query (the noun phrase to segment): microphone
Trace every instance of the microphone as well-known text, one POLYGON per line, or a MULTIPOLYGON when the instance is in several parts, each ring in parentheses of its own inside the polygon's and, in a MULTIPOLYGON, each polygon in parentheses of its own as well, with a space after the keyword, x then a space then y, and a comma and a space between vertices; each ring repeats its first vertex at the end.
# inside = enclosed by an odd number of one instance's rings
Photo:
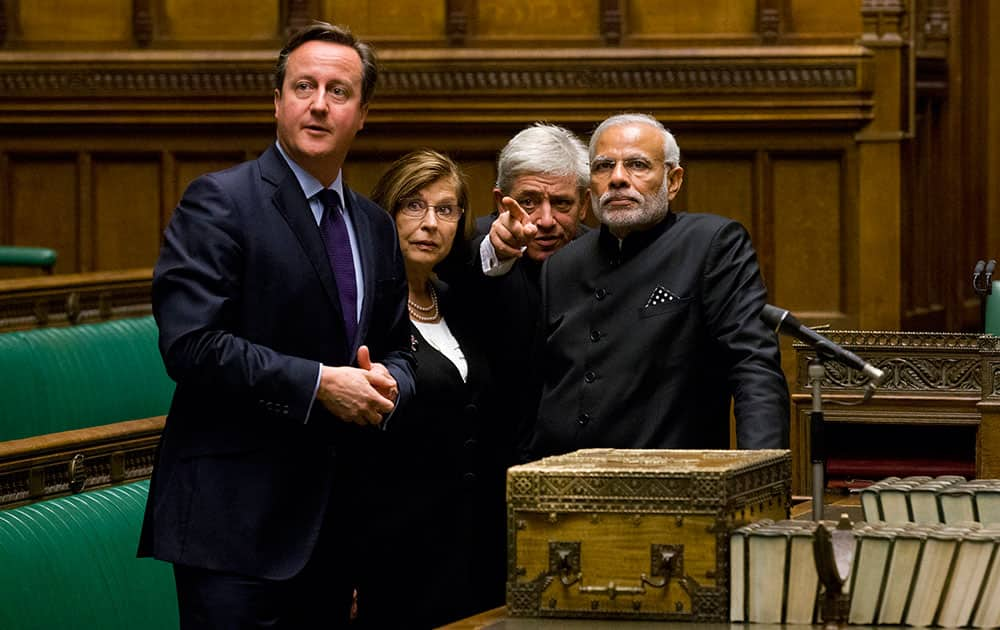
POLYGON ((872 365, 854 353, 840 346, 801 323, 787 310, 767 304, 763 308, 760 316, 761 320, 776 332, 790 335, 813 348, 820 355, 825 359, 833 360, 858 370, 867 376, 869 380, 869 387, 873 389, 881 384, 886 376, 884 371, 872 365))
POLYGON ((985 264, 984 278, 984 282, 987 296, 992 293, 992 276, 996 266, 997 261, 995 259, 991 259, 985 264))
POLYGON ((984 260, 978 260, 974 267, 973 274, 973 287, 976 294, 981 292, 978 281, 984 270, 986 263, 984 260))

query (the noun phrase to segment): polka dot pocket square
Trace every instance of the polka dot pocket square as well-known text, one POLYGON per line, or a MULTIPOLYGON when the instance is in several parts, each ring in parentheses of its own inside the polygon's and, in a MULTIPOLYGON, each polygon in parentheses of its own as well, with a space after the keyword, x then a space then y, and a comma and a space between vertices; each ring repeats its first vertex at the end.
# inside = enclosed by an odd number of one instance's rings
POLYGON ((661 286, 657 286, 650 294, 643 308, 648 308, 675 301, 680 299, 677 295, 661 286))

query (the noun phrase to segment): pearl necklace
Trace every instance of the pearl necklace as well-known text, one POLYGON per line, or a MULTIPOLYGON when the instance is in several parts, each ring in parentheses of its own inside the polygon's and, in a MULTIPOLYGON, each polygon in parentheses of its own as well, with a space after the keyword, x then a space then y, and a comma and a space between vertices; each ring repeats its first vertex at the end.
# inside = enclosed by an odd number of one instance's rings
POLYGON ((418 305, 411 299, 407 299, 410 316, 413 320, 428 323, 432 323, 438 321, 440 317, 437 294, 432 284, 428 283, 427 287, 431 300, 431 305, 426 307, 418 305))

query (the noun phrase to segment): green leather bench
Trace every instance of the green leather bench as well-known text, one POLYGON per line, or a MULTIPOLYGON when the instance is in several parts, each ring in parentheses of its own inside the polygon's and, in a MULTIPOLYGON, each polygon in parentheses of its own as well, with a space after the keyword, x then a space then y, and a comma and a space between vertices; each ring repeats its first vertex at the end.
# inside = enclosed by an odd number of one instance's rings
POLYGON ((157 345, 158 332, 152 315, 58 328, 42 328, 0 334, 0 508, 87 489, 146 478, 152 472, 153 456, 175 385, 167 375, 157 345))
POLYGON ((0 266, 30 267, 41 268, 50 274, 57 260, 57 252, 51 248, 19 246, 0 246, 0 266))
POLYGON ((7 510, 0 510, 0 628, 24 630, 51 630, 55 628, 122 629, 176 629, 178 625, 176 594, 170 564, 146 558, 136 558, 136 548, 148 487, 148 480, 43 501, 7 510))
POLYGON ((151 316, 58 328, 46 328, 0 334, 0 441, 10 440, 166 414, 175 385, 165 372, 157 345, 157 328, 151 316))

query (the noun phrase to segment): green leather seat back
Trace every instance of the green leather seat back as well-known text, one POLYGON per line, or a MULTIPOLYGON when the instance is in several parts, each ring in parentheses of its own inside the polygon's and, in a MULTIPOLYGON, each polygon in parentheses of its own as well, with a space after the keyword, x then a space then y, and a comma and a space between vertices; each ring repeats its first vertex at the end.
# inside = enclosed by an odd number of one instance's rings
POLYGON ((148 480, 40 502, 0 512, 0 628, 26 630, 50 630, 58 628, 119 629, 176 629, 178 625, 176 594, 171 565, 148 558, 136 558, 136 549, 148 488, 148 480))
POLYGON ((57 258, 57 253, 54 249, 39 247, 9 246, 0 246, 0 266, 20 266, 46 268, 47 269, 55 265, 57 258))
POLYGON ((61 328, 41 329, 0 334, 0 440, 8 440, 160 415, 167 413, 174 386, 165 371, 157 346, 157 328, 151 316, 61 328))
POLYGON ((987 297, 985 319, 985 332, 996 336, 1000 336, 1000 281, 994 281, 992 284, 992 294, 987 297))

